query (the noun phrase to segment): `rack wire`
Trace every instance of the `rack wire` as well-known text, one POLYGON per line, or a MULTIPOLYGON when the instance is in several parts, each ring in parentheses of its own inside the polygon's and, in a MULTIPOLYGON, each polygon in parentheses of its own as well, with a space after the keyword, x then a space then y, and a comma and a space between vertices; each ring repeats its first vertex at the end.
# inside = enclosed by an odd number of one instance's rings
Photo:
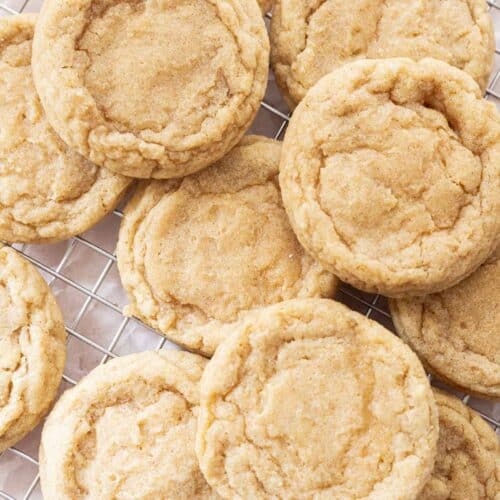
MULTIPOLYGON (((176 348, 176 346, 138 320, 122 316, 122 308, 126 302, 117 271, 114 250, 122 211, 117 209, 94 228, 82 235, 57 245, 12 245, 38 268, 53 290, 63 310, 68 338, 68 358, 62 384, 61 391, 70 387, 93 368, 115 357, 146 349, 176 348), (87 263, 86 268, 82 268, 82 263, 87 263)), ((0 455, 0 498, 11 500, 34 500, 42 498, 38 473, 38 452, 40 426, 25 439, 0 455)), ((271 75, 269 88, 251 132, 279 139, 283 137, 289 118, 288 110, 281 98, 271 75)), ((385 297, 360 292, 342 283, 336 298, 352 308, 394 330, 385 297)), ((485 420, 500 434, 500 405, 472 398, 468 395, 452 391, 482 415, 485 420)), ((0 0, 0 17, 26 12, 38 12, 43 0, 0 0)), ((500 106, 500 39, 495 52, 495 69, 485 97, 500 106)), ((500 0, 487 2, 500 38, 500 0)), ((447 389, 437 381, 431 380, 438 386, 447 389)))

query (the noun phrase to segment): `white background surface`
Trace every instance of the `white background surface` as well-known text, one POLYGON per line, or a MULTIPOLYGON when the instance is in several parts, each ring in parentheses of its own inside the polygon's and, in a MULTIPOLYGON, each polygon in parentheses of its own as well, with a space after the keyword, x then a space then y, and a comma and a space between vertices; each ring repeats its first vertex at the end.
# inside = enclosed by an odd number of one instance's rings
MULTIPOLYGON (((121 215, 119 209, 79 238, 53 245, 14 245, 36 265, 51 286, 62 309, 68 331, 67 360, 61 392, 70 387, 98 364, 103 363, 112 357, 156 348, 175 348, 175 346, 136 320, 124 318, 120 311, 127 301, 125 293, 121 286, 114 256, 114 252, 121 215)), ((38 477, 38 449, 40 434, 40 426, 13 448, 0 455, 0 498, 33 500, 42 498, 38 477)), ((268 91, 251 132, 281 139, 286 128, 286 115, 288 111, 275 85, 271 73, 268 91)), ((337 296, 338 300, 392 329, 384 298, 365 294, 343 285, 337 296)), ((0 16, 12 15, 16 12, 38 12, 41 0, 0 0, 0 16)), ((500 405, 476 399, 460 394, 469 405, 482 412, 500 436, 497 424, 500 419, 500 405)), ((497 50, 495 57, 495 66, 487 97, 500 105, 500 57, 497 50)), ((498 7, 490 1, 491 12, 496 28, 497 47, 500 47, 500 0, 496 0, 498 7)))

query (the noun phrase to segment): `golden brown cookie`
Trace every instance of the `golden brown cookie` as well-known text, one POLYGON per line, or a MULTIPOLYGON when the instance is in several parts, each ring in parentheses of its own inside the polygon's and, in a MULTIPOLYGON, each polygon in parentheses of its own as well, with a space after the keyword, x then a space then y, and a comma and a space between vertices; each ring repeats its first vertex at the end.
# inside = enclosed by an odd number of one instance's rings
POLYGON ((298 238, 306 249, 326 268, 357 288, 394 297, 432 293, 452 286, 469 275, 482 264, 495 247, 500 228, 500 118, 494 104, 482 99, 478 87, 467 74, 441 61, 426 59, 416 62, 409 59, 362 60, 346 65, 325 77, 313 87, 292 116, 285 138, 280 164, 280 181, 284 204, 298 238))
POLYGON ((440 293, 412 299, 390 300, 390 307, 394 323, 399 334, 417 353, 428 369, 438 377, 466 392, 472 392, 483 397, 500 399, 500 247, 493 256, 468 278, 457 285, 440 293))
POLYGON ((264 14, 268 13, 271 9, 273 5, 273 0, 258 0, 259 7, 260 7, 263 13, 264 14))
POLYGON ((31 62, 31 49, 36 15, 20 15, 0 19, 0 240, 11 242, 51 242, 66 239, 87 230, 114 208, 130 183, 129 179, 99 168, 68 148, 49 126, 32 81, 31 62))
POLYGON ((333 296, 336 284, 336 278, 325 271, 306 254, 295 237, 283 208, 277 179, 281 143, 255 135, 246 138, 223 159, 204 171, 180 180, 145 183, 141 185, 125 210, 117 247, 118 265, 122 281, 132 302, 125 312, 138 317, 173 340, 189 348, 211 354, 223 338, 222 324, 231 322, 252 309, 296 297, 333 296))
POLYGON ((98 367, 62 396, 49 416, 43 429, 40 453, 40 477, 44 498, 63 500, 93 499, 108 500, 121 498, 138 499, 214 499, 218 498, 205 481, 199 469, 194 449, 199 399, 199 381, 206 361, 197 355, 176 351, 162 351, 136 354, 118 358, 98 367))
POLYGON ((300 102, 308 90, 323 76, 344 64, 359 59, 406 57, 416 60, 431 57, 444 61, 469 73, 484 91, 491 72, 495 47, 493 27, 486 0, 324 0, 318 1, 296 0, 276 0, 271 26, 272 62, 277 81, 288 103, 293 107, 300 102))
POLYGON ((262 309, 233 325, 231 334, 219 347, 204 372, 201 384, 201 407, 196 440, 196 450, 201 469, 209 484, 226 499, 312 498, 339 499, 413 499, 425 484, 433 468, 438 434, 437 413, 430 385, 417 358, 411 350, 395 336, 378 324, 334 301, 323 299, 304 299, 288 301, 262 309))
POLYGON ((180 177, 204 168, 220 158, 238 142, 250 125, 258 109, 267 85, 269 42, 262 15, 255 0, 74 0, 70 1, 46 0, 43 5, 34 40, 33 66, 35 83, 51 125, 68 144, 95 163, 125 175, 143 178, 165 178, 180 177))
POLYGON ((0 246, 0 453, 19 441, 40 422, 48 410, 55 396, 62 377, 66 354, 65 340, 66 334, 61 313, 49 288, 41 276, 32 265, 11 249, 0 246))
POLYGON ((439 414, 439 428, 438 451, 435 466, 431 478, 419 496, 417 500, 498 500, 500 496, 500 450, 496 434, 478 414, 463 404, 456 398, 434 388, 434 392, 439 414))

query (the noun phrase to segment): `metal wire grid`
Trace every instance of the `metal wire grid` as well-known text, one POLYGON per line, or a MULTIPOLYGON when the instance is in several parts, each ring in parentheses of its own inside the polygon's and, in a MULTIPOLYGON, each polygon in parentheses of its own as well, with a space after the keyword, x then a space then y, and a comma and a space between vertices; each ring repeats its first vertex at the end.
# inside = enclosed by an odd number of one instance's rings
MULTIPOLYGON (((36 245, 12 245, 38 268, 53 289, 59 286, 61 298, 66 291, 73 290, 80 294, 82 299, 79 308, 69 321, 65 317, 68 342, 76 338, 78 349, 87 348, 99 357, 95 366, 127 352, 127 348, 119 348, 119 344, 123 339, 124 333, 131 324, 139 328, 140 334, 150 336, 149 343, 151 349, 161 349, 175 346, 145 325, 134 319, 123 317, 120 301, 110 299, 102 290, 107 279, 119 286, 119 279, 116 273, 116 257, 107 240, 116 241, 117 229, 123 213, 118 208, 94 229, 55 247, 53 260, 38 255, 36 245), (105 347, 99 335, 95 339, 81 328, 84 318, 95 305, 100 307, 100 314, 112 314, 119 318, 118 324, 105 347), (69 265, 76 253, 83 250, 92 258, 101 261, 92 284, 68 271, 69 265), (107 234, 112 226, 110 238, 102 238, 102 232, 107 234)), ((37 454, 38 438, 34 444, 23 446, 24 440, 0 455, 0 479, 3 468, 11 468, 11 480, 7 491, 0 490, 0 497, 10 500, 27 499, 33 500, 42 498, 39 482, 37 454), (16 484, 18 475, 30 476, 26 469, 31 469, 31 478, 21 480, 22 484, 16 484)), ((289 118, 288 112, 271 80, 270 91, 264 100, 253 128, 253 132, 281 139, 286 129, 289 118)), ((385 298, 360 292, 342 283, 336 298, 394 331, 385 298)), ((15 15, 24 12, 38 12, 42 0, 0 0, 0 16, 15 15)), ((464 402, 474 407, 496 431, 500 432, 500 416, 493 416, 494 406, 481 410, 468 394, 459 394, 464 402)), ((486 92, 486 98, 500 104, 500 92, 494 89, 500 79, 500 70, 496 70, 486 92)), ((488 1, 496 26, 500 31, 500 0, 488 1)), ((77 383, 77 379, 66 372, 63 376, 63 390, 77 383)), ((79 377, 91 370, 85 366, 79 377)), ((496 57, 500 56, 500 49, 496 48, 496 57)))

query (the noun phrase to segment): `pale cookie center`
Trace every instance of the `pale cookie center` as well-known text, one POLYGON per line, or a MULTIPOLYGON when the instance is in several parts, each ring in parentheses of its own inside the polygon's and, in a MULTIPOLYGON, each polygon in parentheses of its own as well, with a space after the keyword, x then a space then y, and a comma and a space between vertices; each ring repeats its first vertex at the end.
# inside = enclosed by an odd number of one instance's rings
POLYGON ((78 198, 89 190, 96 180, 98 169, 75 153, 66 152, 66 147, 49 126, 33 84, 30 64, 31 54, 31 40, 5 48, 0 55, 0 70, 2 77, 0 92, 0 210, 4 206, 10 209, 15 209, 13 216, 16 220, 37 224, 57 218, 58 212, 55 203, 71 201, 78 198), (33 206, 37 204, 37 199, 40 205, 34 213, 33 206))
POLYGON ((500 261, 493 264, 485 265, 478 269, 473 275, 456 287, 442 293, 438 297, 428 301, 424 301, 423 329, 425 339, 434 342, 433 337, 438 336, 439 341, 451 343, 456 351, 466 351, 483 356, 498 365, 498 374, 500 378, 500 306, 498 302, 500 294, 500 261), (432 327, 436 324, 440 325, 438 329, 432 327))
POLYGON ((352 251, 392 265, 398 261, 412 266, 428 265, 435 236, 452 233, 466 206, 473 205, 477 211, 479 202, 476 196, 481 180, 482 165, 479 159, 463 146, 440 114, 417 104, 409 108, 396 105, 389 101, 346 116, 333 118, 327 128, 319 134, 326 139, 319 149, 319 155, 323 157, 321 166, 317 174, 318 190, 318 201, 322 210, 328 215, 340 238, 352 251))
POLYGON ((180 1, 156 1, 142 2, 138 5, 125 1, 110 8, 99 17, 95 17, 88 26, 78 45, 81 68, 86 86, 107 118, 121 131, 133 131, 137 133, 146 129, 162 133, 175 138, 199 132, 204 126, 217 118, 217 114, 230 100, 233 93, 238 92, 241 76, 237 72, 244 72, 238 57, 238 48, 231 34, 219 18, 214 7, 207 0, 184 0, 180 1))
MULTIPOLYGON (((272 376, 258 389, 262 383, 255 367, 265 362, 256 355, 249 358, 253 363, 246 367, 247 374, 227 398, 228 402, 238 406, 245 419, 246 438, 251 449, 248 455, 241 455, 239 446, 226 451, 225 466, 236 478, 248 459, 264 485, 296 492, 328 490, 328 494, 361 498, 369 494, 375 485, 389 475, 396 462, 412 454, 414 444, 401 427, 408 404, 404 397, 406 369, 399 361, 393 360, 386 365, 379 361, 370 364, 359 348, 338 339, 324 339, 294 341, 281 347, 272 376), (260 402, 257 406, 252 396, 257 390, 260 402)), ((375 347, 362 346, 362 351, 377 351, 375 347)))
POLYGON ((472 18, 466 1, 456 0, 410 0, 402 2, 398 0, 349 0, 326 0, 308 17, 305 31, 307 35, 305 48, 300 52, 292 67, 296 78, 308 89, 324 75, 333 69, 352 60, 366 57, 371 58, 408 57, 416 60, 426 57, 433 57, 463 69, 477 56, 477 47, 484 45, 481 32, 472 18))
POLYGON ((88 423, 90 427, 75 444, 75 459, 74 463, 77 483, 80 489, 90 498, 164 498, 177 491, 184 498, 191 498, 196 494, 209 493, 210 489, 204 480, 198 467, 194 452, 196 425, 196 416, 182 396, 165 390, 145 403, 137 400, 100 408, 82 428, 88 423))
MULTIPOLYGON (((300 81, 306 89, 312 87, 320 78, 339 65, 365 55, 369 44, 375 35, 377 23, 382 11, 382 4, 371 0, 351 0, 347 2, 343 0, 326 0, 308 17, 305 31, 307 35, 306 45, 292 66, 296 79, 300 81)), ((284 12, 285 18, 290 14, 284 12)))
POLYGON ((232 194, 208 194, 196 196, 180 191, 165 198, 153 211, 149 217, 147 248, 145 259, 146 277, 157 299, 168 303, 172 300, 201 309, 209 318, 227 321, 235 319, 240 311, 277 302, 294 296, 302 278, 302 261, 304 254, 290 227, 284 210, 279 203, 279 193, 273 182, 264 185, 251 187, 232 194))

